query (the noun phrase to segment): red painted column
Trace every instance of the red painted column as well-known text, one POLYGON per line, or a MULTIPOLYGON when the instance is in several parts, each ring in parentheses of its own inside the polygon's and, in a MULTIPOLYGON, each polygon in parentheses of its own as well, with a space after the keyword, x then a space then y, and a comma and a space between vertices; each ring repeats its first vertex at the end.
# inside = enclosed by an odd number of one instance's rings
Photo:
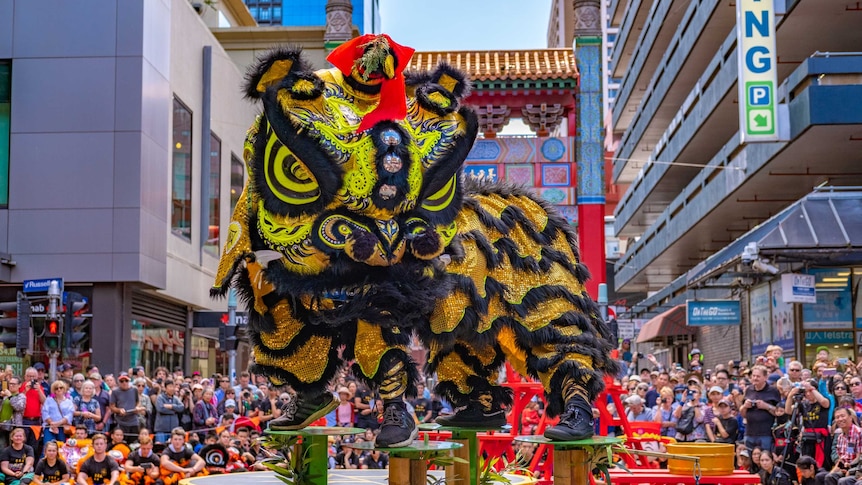
POLYGON ((586 285, 587 290, 593 299, 598 298, 598 284, 607 282, 604 226, 605 204, 596 204, 578 203, 578 229, 579 247, 581 262, 589 269, 591 276, 586 285))

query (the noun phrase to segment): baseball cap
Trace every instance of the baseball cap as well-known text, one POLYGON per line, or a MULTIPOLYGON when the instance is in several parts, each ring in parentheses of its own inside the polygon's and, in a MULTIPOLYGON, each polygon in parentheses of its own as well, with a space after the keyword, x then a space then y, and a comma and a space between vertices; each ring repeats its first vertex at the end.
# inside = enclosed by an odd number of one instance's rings
POLYGON ((626 404, 631 405, 638 405, 643 404, 643 399, 636 395, 635 395, 628 397, 625 401, 626 404))
POLYGON ((225 401, 225 408, 230 407, 236 407, 236 403, 234 399, 228 399, 226 400, 225 401))
POLYGON ((708 394, 711 394, 715 392, 722 393, 723 395, 724 390, 719 386, 714 386, 709 389, 708 394))
POLYGON ((693 355, 697 354, 701 354, 701 351, 697 348, 695 348, 691 350, 690 354, 693 355))
POLYGON ((731 406, 731 402, 730 399, 726 398, 724 398, 720 400, 718 404, 720 406, 722 405, 731 406))
POLYGON ((689 384, 693 382, 699 385, 701 384, 700 380, 695 376, 689 376, 687 380, 686 379, 686 383, 690 383, 689 384))
POLYGON ((45 364, 41 362, 38 362, 33 365, 33 367, 34 369, 44 371, 46 370, 45 364))
POLYGON ((118 377, 119 382, 120 381, 125 380, 130 381, 130 377, 128 373, 126 372, 121 372, 118 377))
POLYGON ((192 385, 192 389, 195 390, 199 389, 202 390, 204 389, 203 385, 202 385, 199 383, 192 385))
POLYGON ((195 375, 199 376, 202 374, 198 371, 194 371, 192 374, 192 376, 196 376, 195 375))
POLYGON ((767 377, 767 381, 770 385, 774 385, 780 378, 780 376, 776 374, 771 374, 767 377))
POLYGON ((740 452, 740 456, 742 456, 750 458, 750 452, 746 449, 747 450, 743 450, 740 452))
POLYGON ((633 380, 638 382, 642 382, 642 381, 641 377, 637 374, 634 374, 628 377, 631 382, 633 380))
POLYGON ((66 363, 64 363, 60 365, 58 369, 62 372, 64 371, 71 370, 74 368, 72 364, 66 363))

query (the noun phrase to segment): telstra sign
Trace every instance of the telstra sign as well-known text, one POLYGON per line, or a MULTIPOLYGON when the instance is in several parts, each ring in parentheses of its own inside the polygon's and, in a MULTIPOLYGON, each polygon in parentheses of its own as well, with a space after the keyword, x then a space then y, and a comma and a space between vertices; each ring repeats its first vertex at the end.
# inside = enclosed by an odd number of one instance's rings
POLYGON ((775 141, 779 139, 777 125, 777 86, 774 0, 737 0, 737 38, 739 73, 738 85, 739 91, 740 143, 756 141, 775 141))

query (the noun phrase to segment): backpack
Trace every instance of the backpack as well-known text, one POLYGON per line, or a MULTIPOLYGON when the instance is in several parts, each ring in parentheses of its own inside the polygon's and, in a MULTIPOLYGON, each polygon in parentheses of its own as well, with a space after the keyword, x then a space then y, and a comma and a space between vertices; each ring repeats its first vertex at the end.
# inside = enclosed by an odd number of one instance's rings
POLYGON ((683 435, 689 435, 694 431, 695 427, 695 407, 690 407, 687 409, 683 410, 681 414, 677 424, 675 428, 677 432, 683 435))

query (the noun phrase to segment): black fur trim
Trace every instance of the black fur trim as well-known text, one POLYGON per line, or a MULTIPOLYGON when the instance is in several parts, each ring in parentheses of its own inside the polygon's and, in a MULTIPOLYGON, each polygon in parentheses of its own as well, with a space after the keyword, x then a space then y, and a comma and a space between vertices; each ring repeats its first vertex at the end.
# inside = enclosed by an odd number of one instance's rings
POLYGON ((290 60, 294 62, 289 72, 299 71, 299 72, 312 70, 306 60, 301 55, 302 47, 294 46, 279 46, 269 51, 258 57, 257 62, 251 65, 246 72, 243 90, 246 98, 251 99, 260 99, 264 94, 256 89, 261 79, 274 63, 281 60, 290 60))
POLYGON ((286 203, 271 193, 264 175, 264 163, 265 149, 268 137, 266 133, 267 127, 265 122, 260 128, 263 133, 258 135, 255 145, 255 154, 253 162, 255 175, 255 190, 261 197, 267 210, 282 216, 296 216, 304 214, 316 214, 322 211, 333 199, 342 182, 343 170, 340 165, 331 159, 317 141, 295 127, 281 109, 280 104, 276 97, 278 89, 270 87, 264 95, 265 120, 271 126, 278 138, 294 155, 298 157, 313 175, 319 186, 320 196, 316 201, 299 206, 286 203))
POLYGON ((445 61, 439 63, 436 69, 430 73, 430 80, 438 85, 440 80, 445 74, 457 81, 456 85, 454 87, 450 92, 458 99, 463 99, 470 95, 471 83, 469 78, 466 73, 455 68, 446 62, 445 61))
POLYGON ((437 84, 425 84, 417 87, 415 95, 418 102, 422 107, 442 117, 446 116, 456 111, 459 106, 459 102, 455 95, 437 84), (444 97, 449 103, 443 104, 432 99, 431 96, 436 93, 444 97))
POLYGON ((420 201, 424 201, 428 197, 440 190, 453 176, 457 175, 456 188, 456 193, 452 203, 446 209, 436 212, 431 212, 420 209, 416 211, 424 214, 424 218, 432 225, 447 223, 453 220, 457 213, 461 210, 463 193, 461 188, 463 177, 461 171, 462 165, 474 143, 478 132, 478 118, 472 110, 463 106, 458 112, 465 120, 466 129, 465 133, 454 140, 451 151, 431 166, 423 176, 424 185, 420 193, 420 201))
POLYGON ((371 389, 377 389, 382 381, 386 371, 399 362, 403 363, 404 370, 407 374, 407 388, 405 392, 406 397, 415 398, 418 390, 416 384, 422 379, 417 366, 407 353, 399 349, 388 351, 381 357, 377 373, 373 376, 369 377, 364 375, 358 363, 353 363, 352 366, 353 375, 359 380, 365 383, 371 389))
POLYGON ((290 91, 292 98, 299 100, 311 100, 320 96, 324 90, 324 82, 316 73, 308 71, 299 71, 301 72, 292 71, 289 75, 282 80, 280 86, 290 91), (306 81, 312 83, 313 86, 310 92, 306 92, 294 90, 294 87, 298 81, 306 81))
POLYGON ((432 82, 432 75, 430 71, 423 71, 405 70, 403 73, 405 80, 405 85, 409 88, 414 88, 423 84, 432 82))
POLYGON ((363 93, 370 94, 378 94, 381 90, 382 84, 367 84, 355 78, 354 75, 344 75, 343 78, 346 84, 356 91, 363 93))
POLYGON ((586 377, 587 381, 583 387, 587 393, 589 402, 592 403, 596 398, 604 389, 604 382, 601 373, 587 369, 574 362, 569 361, 563 364, 559 367, 551 378, 549 385, 552 392, 545 394, 547 405, 546 413, 550 417, 555 417, 560 415, 566 406, 561 393, 566 376, 572 376, 576 382, 582 383, 586 377))

